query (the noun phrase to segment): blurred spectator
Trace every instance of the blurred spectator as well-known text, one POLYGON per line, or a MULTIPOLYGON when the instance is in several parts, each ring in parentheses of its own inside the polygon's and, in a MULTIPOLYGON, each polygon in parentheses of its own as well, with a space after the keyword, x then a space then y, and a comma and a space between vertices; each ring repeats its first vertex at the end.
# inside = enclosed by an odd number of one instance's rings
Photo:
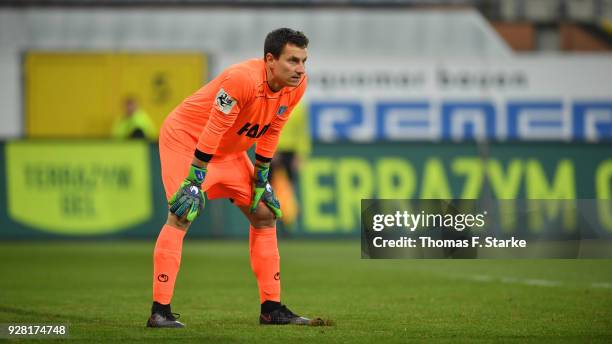
POLYGON ((270 181, 273 188, 276 192, 282 207, 283 213, 282 223, 289 229, 295 224, 299 210, 299 206, 295 192, 295 183, 297 182, 299 171, 309 156, 311 149, 311 141, 308 120, 305 114, 306 110, 303 102, 300 102, 293 111, 289 120, 284 127, 278 143, 277 150, 271 164, 271 170, 270 181))
POLYGON ((124 102, 124 113, 120 118, 116 119, 112 129, 112 136, 116 139, 145 139, 153 141, 157 139, 157 131, 149 115, 143 109, 139 108, 137 101, 132 97, 127 97, 124 102))

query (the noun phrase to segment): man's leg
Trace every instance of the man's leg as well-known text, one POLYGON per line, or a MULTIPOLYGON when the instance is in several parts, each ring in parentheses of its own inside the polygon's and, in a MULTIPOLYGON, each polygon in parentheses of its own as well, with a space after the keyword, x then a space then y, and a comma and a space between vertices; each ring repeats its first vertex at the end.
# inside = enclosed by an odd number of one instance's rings
POLYGON ((258 284, 261 304, 267 301, 280 302, 280 293, 281 289, 280 280, 280 259, 277 242, 276 229, 276 221, 272 212, 266 207, 260 204, 255 213, 253 214, 249 212, 248 207, 239 207, 247 217, 250 223, 249 234, 249 242, 251 266, 256 277, 258 284))
MULTIPOLYGON (((281 304, 280 293, 281 289, 280 276, 280 258, 277 244, 276 227, 276 220, 274 214, 264 203, 260 202, 254 213, 249 212, 252 194, 252 182, 254 167, 245 152, 234 158, 216 162, 218 171, 218 177, 216 185, 207 190, 208 199, 221 198, 231 198, 250 222, 249 231, 250 261, 253 271, 258 283, 261 307, 261 312, 259 320, 261 324, 285 324, 318 325, 321 321, 320 319, 312 320, 298 316, 281 304)), ((210 167, 214 160, 209 166, 208 179, 212 172, 210 167)))
MULTIPOLYGON (((185 327, 182 323, 178 322, 171 310, 170 305, 181 260, 183 239, 191 223, 185 219, 168 212, 168 217, 158 236, 153 253, 153 303, 150 317, 147 322, 147 327, 185 327)), ((188 172, 192 157, 188 154, 175 151, 169 145, 165 136, 160 134, 159 148, 163 182, 167 199, 170 199, 177 190, 188 172)))
POLYGON ((281 289, 280 278, 280 259, 277 242, 276 229, 276 220, 271 210, 266 207, 263 203, 259 203, 255 213, 250 213, 249 206, 238 206, 248 219, 250 223, 249 235, 250 257, 252 268, 258 283, 261 306, 260 324, 273 324, 277 325, 288 324, 307 325, 311 324, 311 320, 293 313, 285 306, 280 303, 280 293, 281 289))
POLYGON ((183 239, 190 224, 187 220, 178 218, 175 214, 168 213, 168 218, 166 223, 162 228, 158 236, 154 250, 153 298, 152 314, 147 323, 147 327, 185 327, 182 323, 177 321, 175 316, 172 312, 170 306, 176 279, 180 266, 182 251, 182 245, 183 239))

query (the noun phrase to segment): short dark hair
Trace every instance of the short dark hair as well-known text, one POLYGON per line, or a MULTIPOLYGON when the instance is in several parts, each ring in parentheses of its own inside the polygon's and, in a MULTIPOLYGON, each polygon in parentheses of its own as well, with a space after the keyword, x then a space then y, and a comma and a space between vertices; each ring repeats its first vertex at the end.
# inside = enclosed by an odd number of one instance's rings
POLYGON ((279 28, 267 34, 264 45, 264 59, 267 53, 271 53, 275 58, 279 58, 280 55, 283 49, 286 44, 292 44, 298 47, 303 49, 307 48, 309 41, 307 37, 302 32, 298 31, 288 28, 279 28))

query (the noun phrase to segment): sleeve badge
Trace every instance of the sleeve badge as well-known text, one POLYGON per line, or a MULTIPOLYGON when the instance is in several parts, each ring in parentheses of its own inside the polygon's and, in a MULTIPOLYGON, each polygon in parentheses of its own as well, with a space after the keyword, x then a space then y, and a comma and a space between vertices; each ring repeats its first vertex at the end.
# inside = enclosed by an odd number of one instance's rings
POLYGON ((222 87, 216 95, 215 100, 215 105, 218 110, 225 114, 228 115, 236 104, 238 102, 230 96, 222 87))

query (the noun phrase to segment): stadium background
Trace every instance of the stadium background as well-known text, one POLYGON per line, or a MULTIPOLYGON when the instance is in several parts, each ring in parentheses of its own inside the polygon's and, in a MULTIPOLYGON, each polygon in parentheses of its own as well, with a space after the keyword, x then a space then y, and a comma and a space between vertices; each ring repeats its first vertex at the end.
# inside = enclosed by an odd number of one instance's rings
MULTIPOLYGON (((100 316, 71 317, 94 300, 84 295, 88 287, 111 299, 125 290, 120 281, 100 290, 98 275, 136 276, 128 293, 133 301, 127 314, 146 315, 150 250, 166 215, 156 143, 111 140, 111 127, 126 96, 134 96, 159 126, 168 112, 184 98, 231 63, 261 55, 263 36, 274 28, 285 26, 303 30, 310 38, 308 69, 310 84, 303 104, 313 148, 295 186, 300 210, 297 223, 280 242, 286 283, 303 293, 324 285, 330 296, 310 297, 298 304, 308 310, 323 311, 346 325, 353 338, 337 326, 326 340, 370 341, 378 338, 430 340, 531 340, 608 341, 612 333, 612 266, 609 260, 584 261, 384 262, 376 265, 359 260, 360 198, 610 199, 612 188, 612 54, 612 0, 417 1, 231 1, 71 0, 24 1, 0 2, 0 234, 3 275, 0 321, 70 321, 78 338, 103 341, 133 335, 112 311, 117 305, 99 308, 100 316), (372 309, 393 309, 384 300, 368 298, 380 285, 385 282, 387 294, 398 296, 407 283, 426 300, 399 297, 398 307, 415 311, 417 316, 451 322, 457 314, 476 318, 490 327, 447 325, 411 326, 407 310, 398 324, 387 318, 359 336, 361 325, 343 305, 348 301, 364 306, 357 311, 367 319, 372 309), (461 300, 461 293, 497 300, 517 299, 510 313, 475 297, 461 300), (354 295, 347 297, 343 279, 349 280, 354 295), (458 291, 439 287, 452 282, 458 291), (37 296, 37 287, 46 285, 46 291, 37 296), (45 300, 72 297, 75 301, 45 300)), ((215 309, 222 319, 235 319, 235 314, 214 308, 234 302, 248 304, 254 301, 244 242, 247 224, 228 201, 211 201, 189 232, 179 287, 187 290, 177 301, 188 312, 215 309), (221 260, 242 273, 237 283, 248 283, 232 290, 235 280, 198 277, 199 265, 224 276, 221 260), (220 295, 214 285, 223 285, 228 295, 220 295), (199 303, 206 292, 211 298, 199 303)), ((249 327, 217 329, 214 312, 191 320, 227 335, 207 339, 240 341, 249 327)), ((612 214, 607 207, 596 213, 603 227, 612 232, 612 214)), ((151 339, 150 333, 138 332, 130 340, 151 339)), ((300 332, 285 332, 289 338, 302 338, 300 332)), ((289 294, 294 303, 299 302, 296 290, 289 294)), ((185 340, 200 338, 192 332, 185 340)), ((323 340, 310 332, 310 340, 323 340)))

